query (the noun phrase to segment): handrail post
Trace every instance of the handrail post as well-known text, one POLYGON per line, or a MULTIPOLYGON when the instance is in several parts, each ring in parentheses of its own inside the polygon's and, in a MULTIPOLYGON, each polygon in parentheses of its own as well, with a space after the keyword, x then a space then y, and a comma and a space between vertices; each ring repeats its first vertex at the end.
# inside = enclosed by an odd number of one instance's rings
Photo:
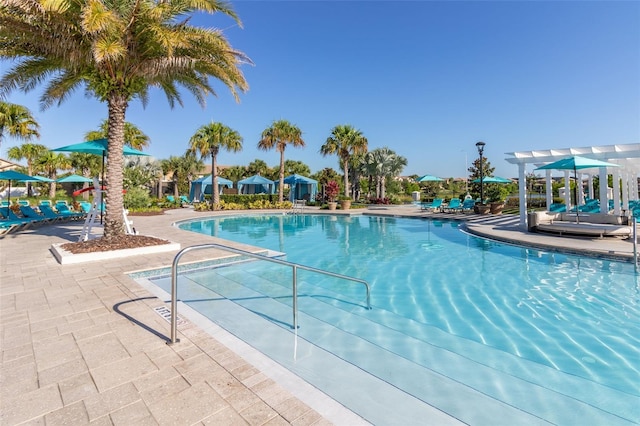
POLYGON ((633 244, 633 254, 634 268, 635 272, 638 272, 638 261, 637 240, 637 219, 634 214, 632 222, 633 230, 632 228, 633 244))
POLYGON ((298 329, 298 320, 297 291, 297 266, 293 264, 292 269, 293 274, 292 279, 292 288, 293 298, 292 302, 293 318, 293 329, 296 330, 298 329))

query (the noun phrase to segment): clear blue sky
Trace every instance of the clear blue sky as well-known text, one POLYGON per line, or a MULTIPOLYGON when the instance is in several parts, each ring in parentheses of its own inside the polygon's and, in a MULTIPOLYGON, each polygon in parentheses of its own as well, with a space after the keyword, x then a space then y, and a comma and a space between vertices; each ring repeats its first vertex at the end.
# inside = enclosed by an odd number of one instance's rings
MULTIPOLYGON (((279 154, 256 149, 261 132, 277 119, 287 119, 302 129, 306 148, 288 148, 284 158, 306 162, 314 173, 327 166, 339 170, 336 156, 322 157, 318 151, 336 124, 352 124, 369 139, 369 149, 387 146, 409 160, 403 174, 465 177, 465 165, 477 158, 476 141, 486 141, 485 154, 500 176, 516 177, 516 167, 505 162, 505 152, 640 142, 640 1, 623 1, 237 1, 231 3, 244 23, 242 30, 225 16, 197 16, 191 23, 223 29, 234 47, 248 54, 256 65, 242 67, 250 88, 237 105, 226 88, 217 83, 218 97, 210 97, 204 110, 186 93, 183 106, 170 109, 162 92, 153 90, 148 108, 133 100, 126 117, 152 138, 148 153, 159 159, 184 153, 191 135, 202 125, 217 120, 237 130, 244 138, 242 153, 220 153, 218 162, 224 165, 246 165, 257 157, 276 167, 279 154)), ((51 148, 82 141, 84 133, 97 127, 107 114, 107 108, 79 91, 61 106, 40 111, 37 100, 43 90, 39 88, 26 95, 16 92, 7 100, 28 106, 41 124, 41 143, 51 148)), ((7 148, 20 143, 7 137, 0 150, 0 155, 5 158, 7 148)))

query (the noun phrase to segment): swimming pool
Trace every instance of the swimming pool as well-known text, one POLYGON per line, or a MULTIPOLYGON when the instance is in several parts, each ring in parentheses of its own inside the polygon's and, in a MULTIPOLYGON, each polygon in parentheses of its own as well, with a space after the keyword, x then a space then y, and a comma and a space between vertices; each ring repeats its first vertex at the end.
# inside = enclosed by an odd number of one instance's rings
MULTIPOLYGON (((371 284, 373 310, 365 310, 362 287, 305 272, 299 272, 300 330, 291 330, 290 295, 291 271, 274 264, 255 262, 187 273, 180 279, 181 299, 373 423, 388 424, 415 423, 430 406, 468 424, 631 424, 640 422, 640 315, 638 282, 632 264, 551 253, 491 242, 462 233, 455 222, 372 216, 288 215, 219 217, 180 224, 180 228, 286 253, 290 261, 364 279, 371 284), (252 316, 263 319, 257 326, 252 316)), ((169 279, 160 276, 153 283, 167 289, 169 279)))

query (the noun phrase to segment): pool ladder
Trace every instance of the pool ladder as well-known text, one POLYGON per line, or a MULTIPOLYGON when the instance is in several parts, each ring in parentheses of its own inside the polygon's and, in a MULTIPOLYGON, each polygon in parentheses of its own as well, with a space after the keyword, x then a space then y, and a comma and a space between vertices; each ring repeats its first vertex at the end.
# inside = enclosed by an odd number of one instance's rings
POLYGON ((180 341, 177 338, 177 322, 178 318, 177 307, 177 286, 178 264, 183 255, 191 251, 214 248, 249 257, 291 267, 293 272, 292 282, 293 304, 292 302, 293 320, 293 328, 298 329, 297 284, 297 270, 301 269, 330 276, 363 284, 366 289, 366 308, 371 310, 370 295, 370 286, 365 280, 336 273, 291 262, 218 244, 208 244, 198 245, 185 248, 178 252, 174 258, 172 265, 171 280, 171 337, 169 345, 180 341))

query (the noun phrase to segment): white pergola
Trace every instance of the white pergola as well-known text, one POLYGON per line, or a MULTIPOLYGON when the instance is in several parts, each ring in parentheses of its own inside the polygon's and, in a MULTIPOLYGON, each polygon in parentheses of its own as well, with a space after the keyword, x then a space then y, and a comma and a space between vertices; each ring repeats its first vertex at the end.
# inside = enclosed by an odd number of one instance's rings
MULTIPOLYGON (((614 214, 621 215, 624 210, 629 210, 629 200, 638 200, 638 185, 637 178, 640 171, 640 144, 623 144, 573 148, 538 150, 507 153, 506 162, 518 165, 520 212, 520 227, 527 229, 526 180, 526 165, 532 165, 534 170, 546 164, 576 155, 617 164, 621 167, 594 168, 578 170, 578 181, 582 181, 582 176, 588 175, 589 198, 594 198, 593 189, 593 177, 598 174, 600 182, 608 182, 607 175, 612 174, 614 183, 613 188, 614 214), (622 182, 622 192, 619 185, 614 182, 622 182)), ((600 207, 602 213, 608 213, 608 190, 607 185, 600 185, 599 191, 600 207)), ((546 170, 546 202, 548 207, 552 204, 551 175, 552 170, 546 170)), ((569 189, 572 170, 564 170, 565 188, 569 189)), ((571 203, 570 196, 571 191, 566 190, 565 195, 565 204, 569 207, 571 203)))

